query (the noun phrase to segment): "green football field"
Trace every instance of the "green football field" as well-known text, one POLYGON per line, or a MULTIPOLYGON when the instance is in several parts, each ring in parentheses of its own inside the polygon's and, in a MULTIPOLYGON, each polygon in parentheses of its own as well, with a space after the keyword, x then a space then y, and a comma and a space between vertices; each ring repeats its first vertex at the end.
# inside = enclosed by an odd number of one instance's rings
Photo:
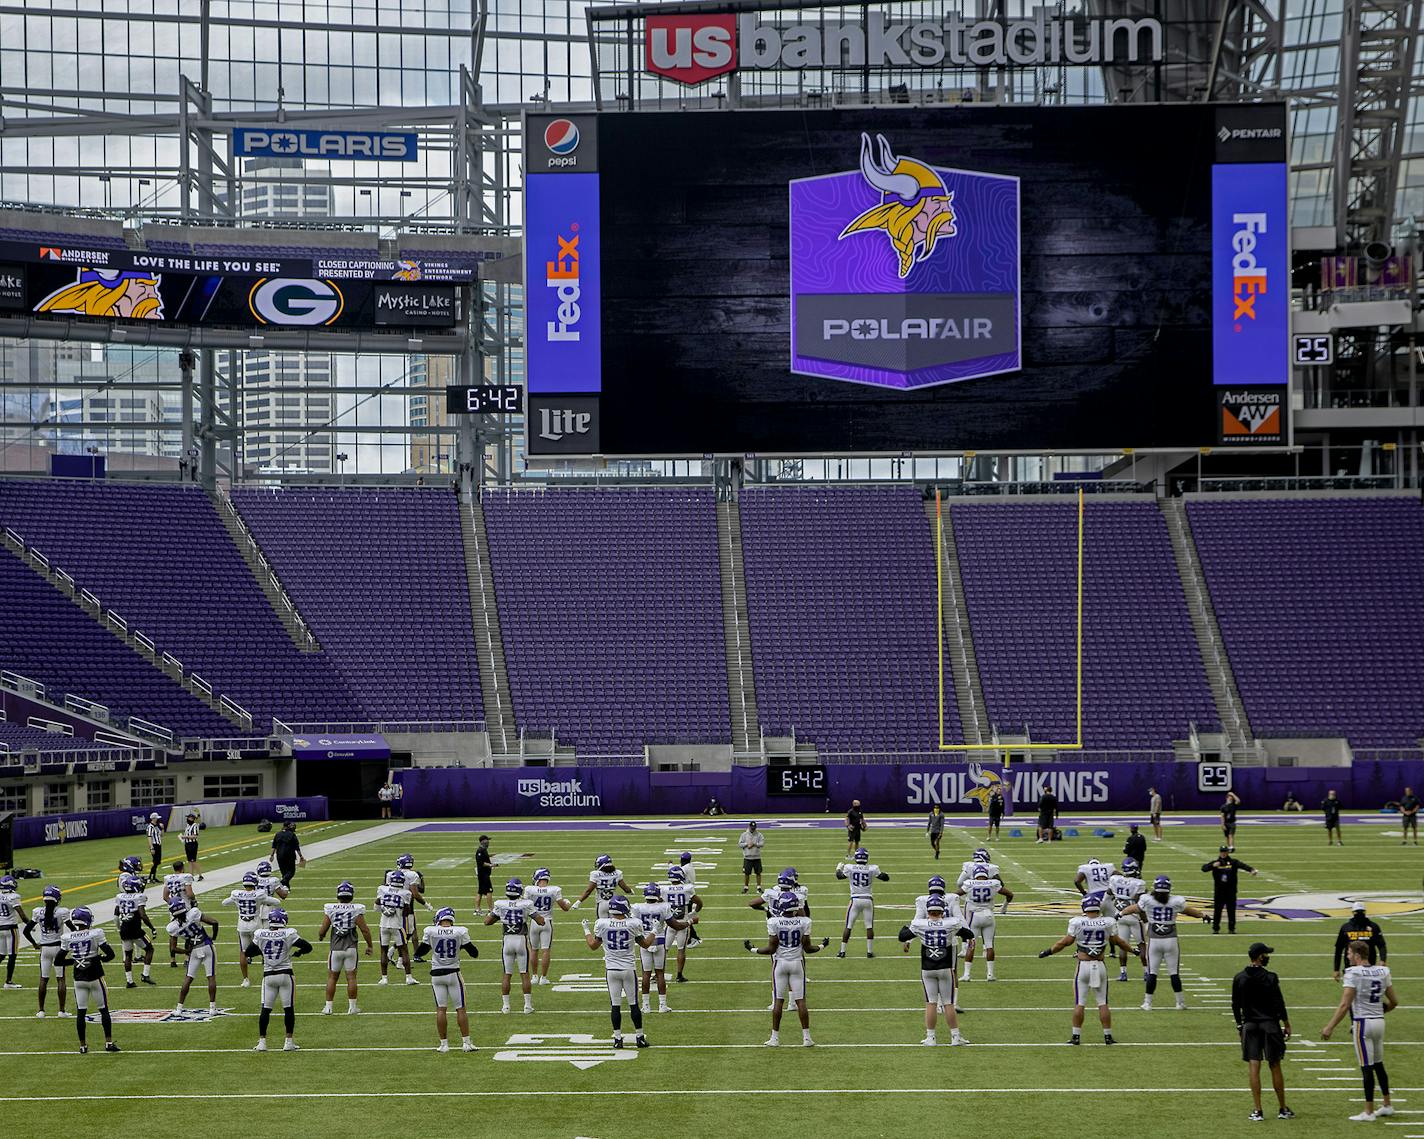
MULTIPOLYGON (((765 938, 764 922, 742 896, 736 820, 631 821, 608 829, 495 831, 496 885, 546 864, 570 898, 584 885, 595 854, 610 852, 636 891, 674 852, 691 849, 698 864, 703 944, 689 955, 688 984, 669 984, 672 1013, 647 1017, 651 1048, 614 1053, 600 955, 582 945, 578 920, 591 906, 559 918, 550 979, 534 990, 535 1013, 500 1015, 498 935, 471 916, 476 832, 406 832, 319 857, 299 874, 287 906, 300 933, 312 940, 337 881, 349 877, 368 904, 383 871, 410 850, 425 876, 428 898, 455 906, 482 950, 478 961, 465 962, 476 1053, 438 1055, 429 985, 376 987, 375 959, 361 959, 361 1016, 321 1016, 326 959, 320 954, 298 961, 298 1053, 254 1054, 259 990, 238 988, 233 909, 205 904, 222 921, 218 1005, 227 1012, 206 1022, 119 1020, 120 1055, 78 1054, 73 1020, 35 1018, 36 955, 26 948, 16 975, 25 991, 0 993, 1 1113, 16 1136, 43 1125, 185 1136, 237 1129, 310 1136, 455 1128, 461 1133, 598 1136, 653 1130, 711 1136, 775 1129, 816 1135, 891 1135, 922 1129, 1045 1137, 1093 1119, 1089 1127, 1157 1135, 1232 1135, 1247 1125, 1249 1098, 1229 1010, 1230 980, 1258 936, 1275 947, 1295 1034, 1286 1064, 1293 1123, 1277 1122, 1268 1088, 1266 1128, 1324 1135, 1361 1109, 1361 1086, 1347 1027, 1320 1043, 1319 1032, 1338 999, 1330 955, 1348 900, 1360 894, 1384 927, 1401 1008, 1387 1022, 1387 1059, 1399 1111, 1386 1135, 1424 1136, 1424 1018, 1416 995, 1424 975, 1420 847, 1403 848, 1388 818, 1346 826, 1347 847, 1329 849, 1315 820, 1242 822, 1238 857, 1257 866, 1241 896, 1254 899, 1233 937, 1187 921, 1181 940, 1189 1008, 1174 1010, 1165 977, 1151 1013, 1139 1008, 1141 967, 1112 989, 1115 1048, 1104 1047, 1091 1008, 1080 1048, 1067 1047, 1074 961, 1037 958, 1078 910, 1071 877, 1092 856, 1117 862, 1127 828, 1115 822, 1080 826, 1080 836, 1050 847, 1010 836, 988 844, 1016 897, 998 928, 998 980, 988 983, 980 960, 960 994, 967 1048, 925 1048, 918 954, 902 955, 895 936, 931 873, 952 877, 983 838, 982 823, 947 828, 937 864, 917 820, 873 820, 864 843, 892 880, 877 884, 877 957, 868 961, 862 931, 839 961, 831 949, 808 961, 808 996, 817 1048, 803 1049, 792 1012, 782 1026, 782 1048, 768 1049, 769 961, 742 950, 742 940, 765 938), (1114 838, 1093 837, 1092 825, 1106 825, 1114 838)), ((793 864, 810 890, 815 935, 838 941, 847 893, 833 869, 846 856, 843 834, 819 818, 768 826, 765 858, 769 885, 780 867, 793 864)), ((17 852, 65 890, 65 905, 107 900, 118 857, 141 851, 141 840, 80 842, 60 849, 17 852)), ((1143 876, 1168 873, 1177 890, 1197 899, 1210 886, 1200 867, 1216 850, 1219 831, 1178 820, 1150 844, 1143 876)), ((107 968, 113 1009, 154 1011, 173 1007, 181 972, 169 968, 164 944, 154 964, 158 987, 125 990, 119 962, 107 968)), ((266 838, 248 829, 210 830, 205 869, 252 864, 267 851, 266 838)), ((364 836, 375 824, 306 824, 302 841, 364 836)), ((22 882, 22 894, 36 898, 42 883, 22 882)), ((269 1042, 281 1047, 280 1012, 269 1042)), ((189 1008, 206 1006, 196 983, 189 1008)))

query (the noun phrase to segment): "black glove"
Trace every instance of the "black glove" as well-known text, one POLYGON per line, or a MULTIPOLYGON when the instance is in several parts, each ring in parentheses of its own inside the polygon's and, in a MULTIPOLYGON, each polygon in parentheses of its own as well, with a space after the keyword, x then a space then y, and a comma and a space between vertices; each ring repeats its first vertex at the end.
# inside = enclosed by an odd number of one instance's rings
POLYGON ((755 951, 754 947, 752 943, 749 939, 744 939, 744 947, 747 951, 751 952, 755 951))
POLYGON ((821 943, 821 948, 823 949, 828 947, 830 943, 830 939, 827 937, 823 937, 821 943))
POLYGON ((1043 949, 1038 955, 1039 958, 1046 958, 1052 955, 1053 950, 1049 949, 1043 949))

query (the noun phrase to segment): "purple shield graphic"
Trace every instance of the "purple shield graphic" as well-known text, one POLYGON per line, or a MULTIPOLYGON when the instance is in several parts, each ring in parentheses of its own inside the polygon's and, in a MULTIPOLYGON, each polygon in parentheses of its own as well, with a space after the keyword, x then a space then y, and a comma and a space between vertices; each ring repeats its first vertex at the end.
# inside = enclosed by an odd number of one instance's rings
POLYGON ((910 390, 1014 371, 1021 367, 1020 234, 1020 186, 1015 177, 932 166, 895 152, 884 136, 863 135, 860 170, 790 182, 791 370, 795 373, 910 390))

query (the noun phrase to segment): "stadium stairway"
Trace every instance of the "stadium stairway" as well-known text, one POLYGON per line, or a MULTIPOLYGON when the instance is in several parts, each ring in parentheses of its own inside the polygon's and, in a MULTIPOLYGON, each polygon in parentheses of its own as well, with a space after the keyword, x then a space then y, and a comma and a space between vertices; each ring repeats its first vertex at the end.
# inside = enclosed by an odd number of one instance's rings
POLYGON ((733 747, 734 754, 754 754, 759 752, 761 742, 747 608, 747 593, 741 537, 740 508, 735 500, 717 502, 717 519, 724 636, 733 747))
POLYGON ((1197 642, 1219 718, 1232 753, 1239 756, 1251 750, 1254 737, 1225 647, 1183 501, 1180 497, 1160 500, 1197 642))
POLYGON ((320 652, 321 648, 307 621, 303 618, 249 529, 238 514, 229 496, 220 488, 208 490, 219 517, 278 619, 299 652, 320 652))
POLYGON ((499 616, 491 573, 485 517, 479 496, 474 494, 459 513, 465 555, 469 600, 476 643, 486 727, 494 755, 510 756, 518 750, 519 735, 513 712, 513 705, 499 616))
POLYGON ((991 744, 993 734, 986 707, 971 626, 968 618, 957 546, 946 506, 942 526, 937 521, 937 503, 930 501, 926 505, 932 535, 938 527, 942 532, 941 549, 944 646, 952 674, 957 704, 966 744, 991 744))

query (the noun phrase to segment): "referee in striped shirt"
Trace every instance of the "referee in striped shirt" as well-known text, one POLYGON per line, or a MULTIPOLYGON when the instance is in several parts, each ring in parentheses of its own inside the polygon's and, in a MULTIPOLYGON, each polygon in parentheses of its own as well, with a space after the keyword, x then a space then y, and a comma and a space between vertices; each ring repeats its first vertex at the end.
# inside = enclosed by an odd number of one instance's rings
POLYGON ((162 845, 165 832, 161 822, 161 817, 158 812, 150 812, 146 832, 152 855, 152 866, 147 882, 157 884, 160 880, 157 873, 162 862, 162 845))
POLYGON ((189 871, 193 873, 196 881, 202 881, 203 877, 198 860, 199 840, 201 825, 199 815, 193 811, 189 811, 186 816, 186 824, 182 833, 182 839, 185 855, 185 859, 188 864, 189 871))

